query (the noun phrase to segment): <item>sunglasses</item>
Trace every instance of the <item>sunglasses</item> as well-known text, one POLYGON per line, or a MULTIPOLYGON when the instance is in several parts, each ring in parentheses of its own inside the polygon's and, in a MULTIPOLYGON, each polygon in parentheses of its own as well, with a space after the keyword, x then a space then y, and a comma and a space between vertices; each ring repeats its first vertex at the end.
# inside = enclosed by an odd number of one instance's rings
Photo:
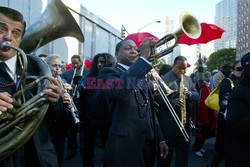
POLYGON ((52 64, 51 66, 54 68, 58 67, 61 68, 62 68, 62 65, 60 64, 52 64))
POLYGON ((244 69, 241 67, 236 67, 235 70, 238 71, 242 71, 244 69))

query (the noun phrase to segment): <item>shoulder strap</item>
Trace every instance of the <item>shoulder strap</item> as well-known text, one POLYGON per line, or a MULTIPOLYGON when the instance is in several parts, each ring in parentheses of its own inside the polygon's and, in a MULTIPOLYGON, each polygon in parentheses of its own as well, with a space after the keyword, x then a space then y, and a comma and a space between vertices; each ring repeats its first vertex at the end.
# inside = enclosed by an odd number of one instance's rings
POLYGON ((231 88, 233 89, 234 88, 234 84, 232 80, 229 78, 225 78, 229 80, 231 84, 231 88))

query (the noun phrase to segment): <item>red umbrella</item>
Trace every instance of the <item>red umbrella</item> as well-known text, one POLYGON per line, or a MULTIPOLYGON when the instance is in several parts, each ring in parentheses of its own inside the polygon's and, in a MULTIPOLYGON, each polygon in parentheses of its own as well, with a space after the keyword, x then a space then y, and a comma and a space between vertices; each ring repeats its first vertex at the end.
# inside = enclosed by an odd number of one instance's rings
POLYGON ((185 44, 189 45, 196 44, 205 44, 213 40, 221 38, 222 35, 224 31, 223 29, 213 24, 201 23, 201 27, 202 31, 200 37, 196 39, 193 39, 189 37, 185 34, 178 36, 178 44, 185 44))
POLYGON ((157 42, 158 38, 150 33, 146 32, 139 32, 137 33, 130 34, 124 39, 127 40, 129 39, 134 41, 137 46, 138 47, 139 47, 141 42, 142 42, 145 37, 153 37, 157 42))

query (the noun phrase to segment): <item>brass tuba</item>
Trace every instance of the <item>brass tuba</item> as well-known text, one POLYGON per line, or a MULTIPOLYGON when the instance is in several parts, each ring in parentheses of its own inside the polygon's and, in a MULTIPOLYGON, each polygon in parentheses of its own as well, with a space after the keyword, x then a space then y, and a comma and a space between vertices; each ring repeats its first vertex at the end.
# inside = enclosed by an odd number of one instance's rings
POLYGON ((61 37, 67 36, 71 36, 76 38, 83 43, 84 37, 81 31, 73 17, 70 13, 65 5, 59 0, 51 0, 42 16, 40 20, 39 20, 28 28, 20 45, 21 49, 16 47, 5 41, 5 42, 0 43, 0 47, 14 49, 19 53, 17 59, 22 67, 21 79, 17 83, 17 91, 13 96, 14 104, 14 109, 6 112, 0 112, 0 161, 4 159, 10 155, 23 145, 33 135, 45 116, 49 105, 47 100, 44 96, 43 91, 46 85, 50 82, 49 78, 51 75, 50 69, 46 63, 40 60, 37 56, 29 55, 29 60, 24 52, 30 53, 49 42, 61 37), (27 74, 27 68, 31 65, 36 67, 35 71, 38 71, 38 74, 27 74), (31 98, 26 98, 27 93, 31 98))

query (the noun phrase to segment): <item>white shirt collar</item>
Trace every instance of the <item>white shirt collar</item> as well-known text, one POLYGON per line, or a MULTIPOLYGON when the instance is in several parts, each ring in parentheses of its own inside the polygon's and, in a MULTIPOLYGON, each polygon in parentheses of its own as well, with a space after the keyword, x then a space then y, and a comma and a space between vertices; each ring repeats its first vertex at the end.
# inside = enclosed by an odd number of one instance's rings
MULTIPOLYGON (((17 57, 15 54, 15 56, 5 61, 5 62, 8 67, 8 69, 6 69, 8 73, 11 77, 13 80, 15 77, 16 62, 17 57)), ((0 60, 0 62, 4 62, 2 61, 0 60)))
POLYGON ((129 66, 119 63, 118 64, 127 70, 129 69, 129 66))

